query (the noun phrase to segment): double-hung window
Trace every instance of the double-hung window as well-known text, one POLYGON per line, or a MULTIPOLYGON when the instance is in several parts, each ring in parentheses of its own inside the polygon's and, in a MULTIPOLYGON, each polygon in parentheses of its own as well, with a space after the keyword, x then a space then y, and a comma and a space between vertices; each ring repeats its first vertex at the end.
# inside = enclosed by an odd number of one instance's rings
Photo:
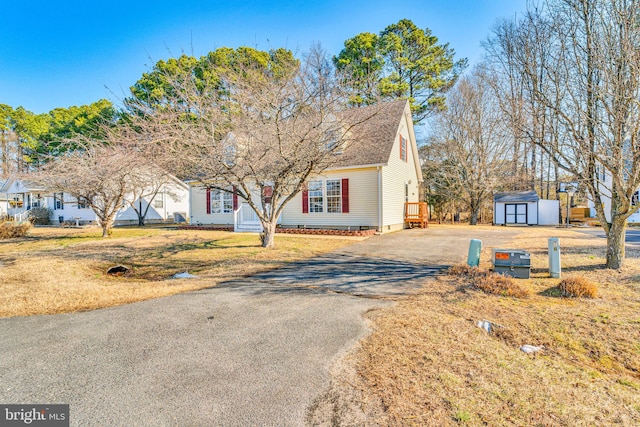
POLYGON ((231 192, 214 189, 210 190, 210 213, 214 214, 229 213, 233 213, 233 195, 231 192))
POLYGON ((342 213, 342 205, 341 180, 337 179, 338 180, 326 180, 327 212, 332 213, 342 213))
POLYGON ((310 181, 308 185, 308 213, 320 213, 324 212, 323 182, 324 181, 319 180, 314 181, 310 181))
POLYGON ((302 193, 302 213, 349 213, 349 190, 348 179, 336 179, 318 180, 310 181, 302 193))

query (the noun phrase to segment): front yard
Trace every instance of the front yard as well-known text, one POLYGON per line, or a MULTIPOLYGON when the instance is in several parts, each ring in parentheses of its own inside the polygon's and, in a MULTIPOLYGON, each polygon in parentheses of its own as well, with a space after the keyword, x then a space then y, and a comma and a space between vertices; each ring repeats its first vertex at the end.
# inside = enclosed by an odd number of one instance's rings
MULTIPOLYGON (((625 268, 618 272, 602 269, 606 241, 571 229, 524 227, 510 246, 532 251, 532 278, 517 281, 532 294, 527 299, 486 294, 461 277, 444 276, 428 281, 418 295, 398 298, 394 306, 368 313, 372 333, 351 353, 334 378, 337 385, 331 425, 400 425, 405 426, 488 425, 492 426, 531 425, 640 425, 640 249, 628 250, 625 268), (548 278, 547 239, 552 236, 561 238, 563 277, 574 275, 586 277, 599 286, 596 299, 561 298, 556 288, 559 280, 548 278), (538 354, 528 355, 518 349, 525 344, 545 347, 538 354), (476 324, 485 319, 495 327, 489 335, 476 324)), ((206 287, 340 248, 358 239, 277 236, 277 249, 261 249, 257 235, 213 231, 173 230, 157 228, 115 228, 112 238, 102 239, 97 229, 70 229, 36 228, 25 238, 0 241, 0 317, 71 312, 123 304, 206 287), (122 276, 108 276, 105 269, 118 263, 131 267, 131 272, 122 276), (185 271, 198 276, 200 280, 172 279, 172 274, 185 271)), ((481 268, 489 268, 490 248, 483 249, 481 268)))
MULTIPOLYGON (((532 250, 533 278, 517 281, 530 291, 532 296, 522 299, 486 294, 460 279, 447 276, 426 284, 421 294, 401 301, 390 309, 371 314, 373 333, 362 343, 352 362, 358 373, 356 386, 362 394, 360 399, 370 425, 438 426, 455 425, 525 426, 540 425, 582 426, 605 425, 640 425, 640 250, 627 251, 626 267, 620 271, 604 270, 604 241, 578 232, 547 228, 526 228, 512 247, 532 250), (600 295, 595 299, 572 299, 559 297, 555 287, 560 280, 548 278, 547 237, 560 237, 564 276, 577 275, 586 277, 597 283, 600 295), (545 347, 539 354, 529 356, 518 349, 525 344, 545 347), (490 335, 477 326, 477 321, 486 320, 498 325, 490 335)), ((488 267, 489 252, 484 251, 482 267, 488 267)))
POLYGON ((88 310, 134 302, 214 286, 223 281, 278 267, 288 262, 305 258, 330 251, 351 243, 354 239, 277 236, 277 249, 262 249, 257 235, 203 230, 176 230, 157 228, 115 228, 111 237, 103 240, 97 228, 81 229, 33 228, 27 237, 0 241, 0 317, 61 313, 88 310), (131 268, 130 273, 122 276, 106 275, 107 268, 120 264, 131 268), (186 271, 198 276, 198 280, 170 278, 175 274, 186 271))

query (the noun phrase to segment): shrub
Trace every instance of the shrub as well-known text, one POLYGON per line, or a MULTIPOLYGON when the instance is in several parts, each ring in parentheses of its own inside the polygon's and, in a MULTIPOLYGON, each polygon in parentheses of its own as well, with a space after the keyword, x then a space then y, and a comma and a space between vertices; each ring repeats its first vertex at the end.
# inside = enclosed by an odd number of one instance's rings
POLYGON ((37 207, 31 209, 29 215, 31 220, 33 224, 38 225, 50 225, 50 217, 52 213, 52 210, 45 207, 37 207))
POLYGON ((597 295, 597 286, 592 282, 585 278, 580 276, 568 277, 562 280, 558 286, 559 291, 560 289, 562 297, 578 297, 595 298, 597 295))
POLYGON ((31 223, 27 222, 21 223, 16 223, 9 221, 2 221, 0 224, 0 239, 6 239, 20 237, 24 237, 28 231, 31 227, 31 223))
POLYGON ((486 293, 506 296, 510 296, 518 298, 525 298, 530 295, 529 291, 521 286, 511 277, 506 276, 476 267, 472 267, 462 264, 460 265, 455 265, 449 268, 448 273, 453 276, 463 277, 470 281, 471 286, 481 290, 486 293))

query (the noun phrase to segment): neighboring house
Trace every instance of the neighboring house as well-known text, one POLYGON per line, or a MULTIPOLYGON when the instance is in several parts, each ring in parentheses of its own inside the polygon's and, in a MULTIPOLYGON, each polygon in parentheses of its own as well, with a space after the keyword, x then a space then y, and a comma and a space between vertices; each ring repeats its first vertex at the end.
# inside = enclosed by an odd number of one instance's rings
MULTIPOLYGON (((334 166, 320 174, 308 179, 305 189, 296 195, 285 207, 279 221, 281 228, 373 229, 382 232, 399 230, 405 227, 405 203, 418 203, 422 177, 410 108, 408 101, 396 101, 385 104, 380 113, 351 130, 353 137, 347 141, 334 166)), ((251 208, 240 198, 229 192, 206 189, 197 183, 191 183, 191 224, 208 224, 234 227, 236 231, 260 230, 260 224, 251 208)))
MULTIPOLYGON (((8 214, 8 210, 9 206, 6 193, 0 193, 0 220, 7 216, 8 214)), ((7 181, 4 181, 0 180, 0 191, 4 186, 6 182, 7 181)))
POLYGON ((510 192, 496 193, 494 196, 494 225, 559 225, 559 201, 540 199, 535 191, 524 191, 520 192, 510 192))
MULTIPOLYGON (((608 173, 602 173, 596 172, 600 175, 597 176, 601 183, 600 187, 600 194, 606 219, 609 223, 611 220, 611 198, 612 176, 608 173)), ((627 219, 627 223, 640 223, 640 212, 636 212, 627 219)), ((631 201, 632 206, 638 206, 640 194, 640 190, 637 190, 633 195, 631 201)), ((596 217, 596 213, 593 201, 589 199, 588 202, 588 206, 590 209, 591 217, 596 217)))
POLYGON ((45 199, 47 192, 43 187, 30 181, 13 179, 7 179, 0 190, 0 199, 4 199, 6 214, 19 220, 26 218, 30 209, 46 205, 45 199))
MULTIPOLYGON (((82 203, 78 203, 76 198, 66 193, 53 193, 30 181, 24 180, 10 179, 0 190, 0 200, 6 199, 7 214, 19 220, 25 219, 31 209, 37 207, 45 207, 51 210, 50 220, 52 224, 58 224, 65 221, 70 222, 77 222, 82 224, 97 223, 96 215, 91 208, 82 203)), ((165 184, 153 198, 146 198, 136 201, 137 205, 141 206, 143 211, 151 204, 148 210, 145 221, 150 222, 160 222, 167 221, 184 222, 189 216, 189 186, 173 176, 170 183, 165 184)), ((137 224, 138 216, 127 202, 116 215, 115 224, 137 224)))

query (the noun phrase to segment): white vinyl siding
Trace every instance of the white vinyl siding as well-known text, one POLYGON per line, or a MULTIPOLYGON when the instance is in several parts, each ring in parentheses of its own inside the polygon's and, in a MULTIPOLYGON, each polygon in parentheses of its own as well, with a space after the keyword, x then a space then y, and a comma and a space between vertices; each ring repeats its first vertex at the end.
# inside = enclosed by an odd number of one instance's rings
POLYGON ((398 133, 395 138, 394 145, 387 165, 382 168, 383 194, 383 227, 382 232, 386 232, 401 229, 404 225, 404 205, 405 201, 412 202, 419 202, 419 186, 418 177, 415 164, 414 152, 410 138, 406 121, 406 117, 403 117, 398 133), (397 154, 401 151, 401 143, 400 134, 406 141, 406 161, 397 154))
MULTIPOLYGON (((304 226, 313 227, 356 227, 360 226, 374 228, 378 227, 378 187, 377 168, 348 169, 327 171, 321 176, 314 177, 310 180, 334 180, 349 179, 349 213, 332 213, 328 212, 318 213, 302 213, 302 193, 298 193, 285 207, 282 216, 282 226, 300 227, 304 226)), ((311 198, 311 192, 308 197, 311 198)))
POLYGON ((206 203, 207 205, 206 189, 202 187, 190 187, 191 209, 191 223, 194 225, 200 224, 233 225, 234 221, 233 212, 229 213, 207 214, 207 210, 206 203))

